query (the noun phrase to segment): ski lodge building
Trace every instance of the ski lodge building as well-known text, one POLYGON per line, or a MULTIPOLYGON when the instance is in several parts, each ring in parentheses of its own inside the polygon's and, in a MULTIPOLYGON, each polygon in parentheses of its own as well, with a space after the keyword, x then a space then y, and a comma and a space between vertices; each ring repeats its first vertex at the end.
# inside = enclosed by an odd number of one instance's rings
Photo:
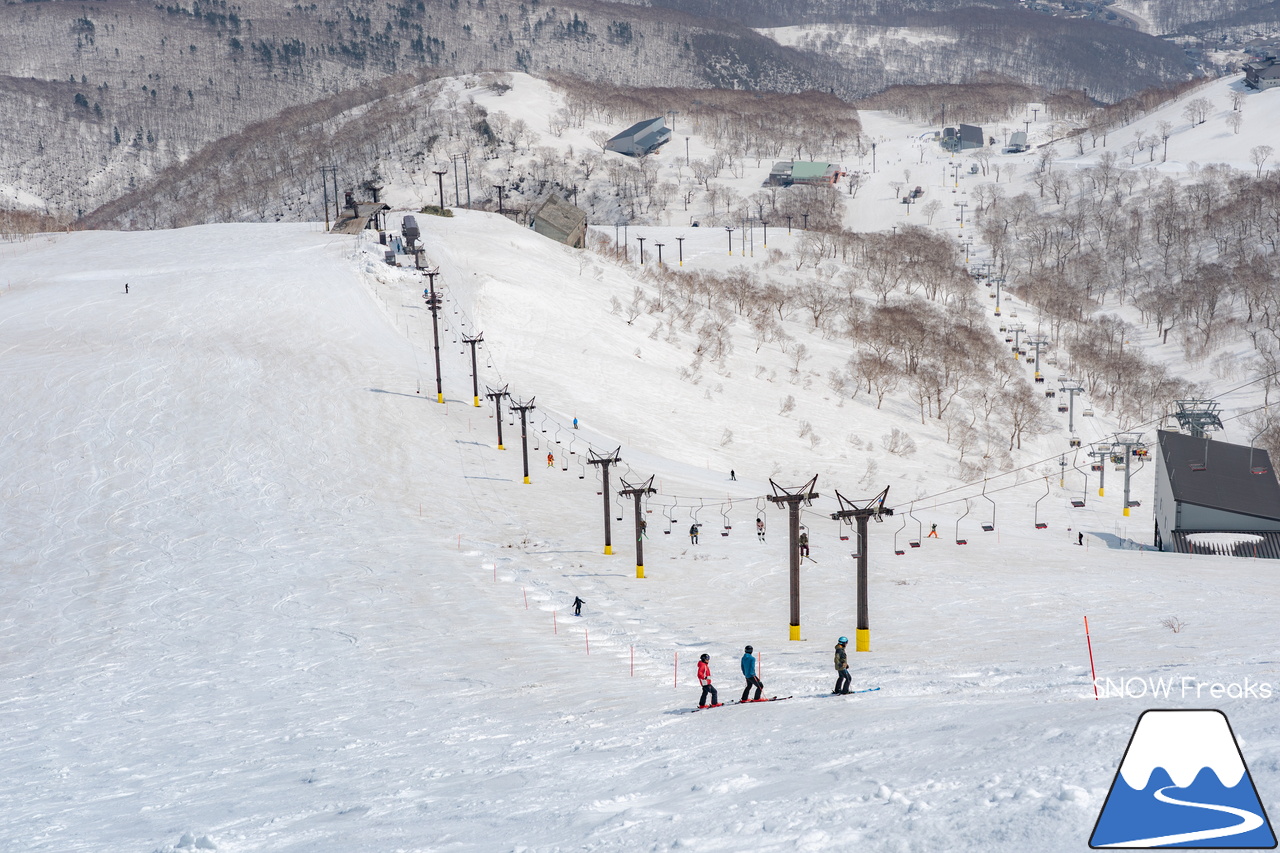
POLYGON ((1245 73, 1245 85, 1257 90, 1266 90, 1280 85, 1280 64, 1277 64, 1276 57, 1270 56, 1263 59, 1244 64, 1243 69, 1245 73))
POLYGON ((586 244, 587 216, 585 212, 555 193, 551 193, 532 215, 530 227, 537 233, 575 248, 584 248, 586 244))
POLYGON ((835 185, 843 173, 841 165, 823 162, 797 161, 779 161, 774 164, 764 186, 818 185, 835 185))
POLYGON ((1187 435, 1176 431, 1157 430, 1158 445, 1154 508, 1156 548, 1166 551, 1280 558, 1280 487, 1268 453, 1262 449, 1187 435))
POLYGON ((605 149, 629 156, 639 157, 648 155, 670 140, 672 134, 670 129, 665 126, 665 117, 659 117, 638 122, 608 140, 605 145, 605 149))

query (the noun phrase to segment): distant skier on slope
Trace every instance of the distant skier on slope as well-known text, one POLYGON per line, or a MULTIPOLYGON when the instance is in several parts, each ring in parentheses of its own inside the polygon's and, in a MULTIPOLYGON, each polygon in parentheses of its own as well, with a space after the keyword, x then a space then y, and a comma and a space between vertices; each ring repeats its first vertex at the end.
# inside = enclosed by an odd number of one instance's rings
POLYGON ((689 533, 691 544, 698 544, 699 524, 693 523, 690 528, 689 533))
POLYGON ((757 674, 757 659, 753 655, 753 649, 752 645, 747 645, 741 660, 741 667, 746 683, 741 698, 742 703, 748 701, 748 696, 752 687, 755 687, 755 700, 761 700, 763 685, 757 674))
POLYGON ((835 646, 834 663, 838 676, 833 694, 850 694, 851 677, 848 668, 848 662, 846 650, 847 637, 841 636, 835 646))
POLYGON ((938 538, 937 529, 937 523, 932 523, 930 532, 926 538, 938 538))
POLYGON ((574 611, 574 616, 581 616, 581 608, 586 602, 576 595, 573 603, 574 611))
POLYGON ((762 518, 758 516, 756 523, 756 528, 758 540, 764 542, 765 540, 765 525, 762 518))
POLYGON ((554 454, 550 452, 547 455, 547 468, 554 468, 555 463, 554 454))
POLYGON ((698 679, 703 688, 698 708, 707 708, 707 698, 710 697, 712 705, 718 704, 718 693, 712 682, 709 664, 709 655, 704 653, 700 657, 697 670, 698 679))

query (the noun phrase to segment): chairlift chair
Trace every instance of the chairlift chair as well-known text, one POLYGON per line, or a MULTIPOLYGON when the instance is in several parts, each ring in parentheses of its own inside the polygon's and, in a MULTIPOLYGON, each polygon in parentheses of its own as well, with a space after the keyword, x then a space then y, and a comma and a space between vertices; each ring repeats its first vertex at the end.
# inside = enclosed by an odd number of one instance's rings
POLYGON ((959 531, 961 520, 969 514, 969 504, 967 499, 965 502, 965 512, 957 519, 956 526, 956 545, 967 545, 967 539, 960 538, 959 531))
POLYGON ((981 523, 981 529, 985 532, 993 532, 995 529, 996 507, 995 501, 985 494, 988 480, 984 479, 982 497, 989 501, 992 506, 992 513, 990 521, 981 523))
POLYGON ((1090 465, 1090 470, 1096 472, 1102 471, 1104 466, 1100 463, 1094 463, 1090 465))
POLYGON ((1070 503, 1073 508, 1082 508, 1086 506, 1086 501, 1082 498, 1074 498, 1070 499, 1070 503))
POLYGON ((914 548, 919 548, 921 545, 921 540, 923 537, 923 531, 922 522, 913 515, 914 505, 913 503, 908 511, 907 515, 917 522, 918 529, 917 532, 917 537, 913 540, 909 539, 908 542, 909 547, 914 548))
POLYGON ((1073 448, 1077 448, 1081 447, 1081 439, 1073 436, 1069 438, 1069 446, 1073 448))
POLYGON ((1050 398, 1051 399, 1056 397, 1056 391, 1052 389, 1047 389, 1044 393, 1046 398, 1050 398))
POLYGON ((849 536, 846 527, 845 522, 837 519, 838 533, 840 541, 849 541, 849 536))
POLYGON ((1034 374, 1034 382, 1043 384, 1045 380, 1042 374, 1037 370, 1034 374))
POLYGON ((1083 416, 1088 417, 1094 417, 1095 415, 1093 408, 1087 408, 1082 412, 1083 416))
POLYGON ((1046 488, 1046 492, 1033 504, 1033 524, 1036 529, 1045 529, 1049 526, 1046 522, 1040 522, 1038 518, 1038 507, 1040 502, 1049 495, 1050 491, 1049 486, 1049 477, 1044 478, 1046 488))
POLYGON ((905 550, 901 549, 898 545, 898 535, 905 529, 907 521, 906 515, 902 515, 902 524, 894 533, 894 551, 895 555, 901 556, 905 554, 905 550))
POLYGON ((1060 402, 1057 407, 1058 413, 1067 413, 1069 409, 1067 403, 1063 402, 1060 402))

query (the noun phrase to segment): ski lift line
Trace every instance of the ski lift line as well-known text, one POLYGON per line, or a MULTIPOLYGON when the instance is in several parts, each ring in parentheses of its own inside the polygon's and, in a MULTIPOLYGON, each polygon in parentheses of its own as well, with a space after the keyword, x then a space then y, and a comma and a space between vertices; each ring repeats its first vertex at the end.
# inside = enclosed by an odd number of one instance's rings
MULTIPOLYGON (((1047 463, 1055 462, 1059 454, 1053 456, 1039 459, 1020 467, 995 475, 988 479, 996 479, 1026 471, 1047 463)), ((1280 369, 1236 386, 1212 397, 1204 398, 1208 400, 1215 400, 1267 379, 1280 375, 1280 369)), ((919 498, 918 502, 928 501, 963 489, 980 486, 980 481, 974 481, 919 498)), ((1136 431, 1155 426, 1167 419, 1169 413, 1163 413, 1153 419, 1136 425, 1127 431, 1136 431)), ((1248 415, 1266 408, 1266 405, 1222 419, 1224 422, 1248 415)), ((1085 450, 1094 448, 1104 444, 1110 445, 1110 440, 1097 440, 1081 448, 1085 450)), ((1010 487, 1002 487, 999 491, 1010 487)))

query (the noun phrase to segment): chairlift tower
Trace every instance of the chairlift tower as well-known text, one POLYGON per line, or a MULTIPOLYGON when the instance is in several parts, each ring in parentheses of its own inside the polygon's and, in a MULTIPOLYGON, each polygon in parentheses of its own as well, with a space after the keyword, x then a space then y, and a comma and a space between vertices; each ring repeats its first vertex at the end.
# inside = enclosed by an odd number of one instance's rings
POLYGON ((852 519, 856 520, 857 528, 857 624, 855 638, 855 650, 861 652, 870 651, 869 631, 868 582, 868 519, 873 518, 879 523, 885 515, 893 516, 893 509, 884 506, 889 486, 878 494, 865 501, 860 502, 847 499, 837 489, 836 494, 841 510, 831 514, 831 518, 847 523, 852 519))
POLYGON ((625 497, 629 496, 634 498, 634 510, 636 545, 636 579, 645 579, 643 551, 643 521, 641 501, 644 496, 656 493, 657 489, 651 488, 655 476, 651 475, 647 480, 638 485, 632 485, 625 480, 621 480, 623 488, 618 494, 625 497))
POLYGON ((1100 444, 1093 447, 1086 452, 1088 456, 1100 463, 1099 472, 1099 482, 1098 497, 1104 497, 1105 477, 1106 467, 1107 463, 1114 452, 1113 448, 1107 444, 1100 444))
POLYGON ((1075 435, 1074 424, 1074 395, 1086 391, 1075 379, 1067 377, 1059 377, 1060 391, 1069 395, 1068 403, 1069 425, 1069 434, 1075 435))
POLYGON ((1019 360, 1020 354, 1021 334, 1026 331, 1026 324, 1019 322, 1007 324, 1007 331, 1014 335, 1013 350, 1015 360, 1019 360))
POLYGON ((1146 449, 1146 444, 1142 439, 1143 433, 1139 432, 1117 433, 1113 441, 1113 447, 1122 448, 1125 460, 1123 513, 1126 517, 1130 515, 1130 507, 1133 505, 1130 500, 1130 485, 1132 469, 1131 461, 1134 455, 1134 450, 1146 449))
POLYGON ((1207 430, 1223 430, 1223 425, 1219 414, 1220 406, 1219 401, 1211 400, 1177 400, 1178 409, 1173 415, 1177 420, 1181 429, 1187 430, 1192 437, 1205 438, 1207 430))
POLYGON ((587 464, 599 465, 602 473, 603 486, 601 494, 603 495, 604 519, 605 532, 604 555, 612 555, 610 507, 609 507, 610 497, 608 475, 609 465, 620 463, 620 446, 609 454, 598 454, 593 450, 589 450, 587 464))
POLYGON ((511 411, 519 411, 521 422, 521 433, 523 468, 523 484, 531 484, 527 443, 527 419, 528 413, 536 408, 533 397, 523 403, 513 396, 510 406, 511 411))
POLYGON ((478 372, 476 347, 478 343, 483 342, 483 333, 481 332, 474 336, 462 335, 462 341, 466 344, 470 346, 473 378, 473 401, 474 407, 480 407, 480 400, 478 388, 478 372))
POLYGON ((497 422, 497 430, 498 440, 497 449, 501 450, 505 450, 503 441, 502 428, 503 417, 502 408, 502 399, 509 396, 508 386, 504 385, 499 389, 495 389, 487 387, 486 397, 494 401, 495 409, 495 418, 497 422))
POLYGON ((1033 337, 1029 336, 1027 342, 1027 346, 1035 350, 1034 364, 1038 372, 1041 366, 1041 356, 1042 350, 1051 346, 1051 343, 1046 337, 1040 336, 1033 337))
POLYGON ((989 281, 993 283, 995 287, 995 292, 996 304, 994 314, 997 317, 1001 315, 1001 290, 1005 280, 1004 276, 990 276, 989 281))
POLYGON ((441 307, 442 298, 435 291, 435 279, 439 272, 439 267, 423 270, 423 274, 429 278, 429 286, 423 297, 428 309, 432 313, 433 343, 437 391, 437 403, 445 403, 442 387, 440 351, 438 323, 438 313, 441 307))
POLYGON ((786 506, 789 511, 789 534, 790 556, 789 570, 790 584, 790 641, 800 641, 800 598, 799 594, 800 574, 799 532, 800 528, 799 513, 801 505, 807 506, 820 495, 813 490, 816 485, 817 474, 807 482, 798 488, 790 489, 779 486, 771 479, 770 484, 774 494, 766 496, 767 500, 779 506, 786 506))

